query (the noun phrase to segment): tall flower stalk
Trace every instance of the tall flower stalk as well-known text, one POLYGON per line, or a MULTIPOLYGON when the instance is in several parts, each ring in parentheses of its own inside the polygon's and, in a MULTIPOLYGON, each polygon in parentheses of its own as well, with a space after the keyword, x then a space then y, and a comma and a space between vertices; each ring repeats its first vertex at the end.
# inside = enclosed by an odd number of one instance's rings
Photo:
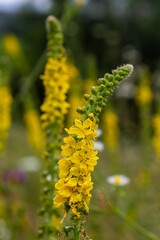
POLYGON ((39 209, 39 214, 43 216, 43 222, 40 227, 38 234, 39 238, 50 239, 55 234, 57 223, 56 225, 57 219, 60 215, 58 208, 53 207, 52 200, 55 194, 54 187, 58 177, 57 172, 57 162, 59 159, 59 153, 61 141, 61 134, 63 129, 65 116, 68 111, 69 105, 66 100, 66 95, 70 87, 69 82, 73 76, 75 72, 70 69, 66 58, 64 55, 63 38, 60 25, 56 18, 50 15, 47 19, 48 43, 48 60, 45 67, 44 73, 41 77, 44 86, 45 92, 45 96, 44 101, 41 107, 42 112, 41 119, 42 123, 42 127, 45 133, 45 149, 43 154, 44 166, 44 170, 42 174, 42 182, 43 186, 41 200, 42 206, 40 210, 39 209))
POLYGON ((152 91, 150 86, 151 84, 151 78, 150 74, 148 70, 144 68, 144 70, 142 67, 140 78, 140 82, 136 90, 135 99, 137 105, 139 109, 139 113, 140 125, 141 129, 140 130, 140 134, 141 142, 143 150, 143 153, 146 160, 146 170, 148 171, 150 165, 151 157, 151 147, 150 149, 151 143, 151 108, 153 96, 152 91))
POLYGON ((63 228, 63 229, 67 237, 69 234, 73 229, 74 238, 72 239, 76 240, 80 239, 80 235, 85 239, 89 239, 86 234, 86 232, 83 227, 82 220, 82 216, 88 213, 89 209, 88 205, 90 201, 91 196, 90 192, 93 186, 93 182, 91 180, 91 174, 94 170, 94 168, 97 163, 98 158, 97 156, 98 152, 94 150, 94 141, 97 136, 97 132, 94 131, 98 128, 99 115, 105 106, 107 102, 107 98, 114 92, 116 86, 118 86, 121 81, 125 79, 131 74, 133 70, 133 66, 128 64, 118 68, 111 73, 113 74, 105 74, 104 78, 98 79, 98 86, 91 88, 92 95, 86 94, 84 96, 85 100, 89 103, 86 106, 77 108, 77 112, 84 115, 83 120, 75 119, 73 126, 68 129, 65 129, 68 134, 68 136, 63 139, 65 144, 66 145, 62 145, 62 155, 64 158, 60 159, 58 163, 59 165, 59 179, 55 186, 57 193, 54 199, 54 207, 61 207, 65 213, 64 216, 71 210, 72 219, 74 224, 68 228, 68 226, 63 228))

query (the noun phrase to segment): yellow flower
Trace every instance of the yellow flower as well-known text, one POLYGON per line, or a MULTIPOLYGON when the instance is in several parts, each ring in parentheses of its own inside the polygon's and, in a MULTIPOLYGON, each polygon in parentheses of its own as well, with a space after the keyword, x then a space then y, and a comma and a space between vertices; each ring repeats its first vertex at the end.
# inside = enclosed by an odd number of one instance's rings
POLYGON ((77 119, 75 121, 75 125, 68 130, 68 129, 65 130, 69 133, 67 134, 76 134, 78 138, 90 138, 94 137, 93 138, 97 137, 98 133, 93 131, 98 128, 98 124, 97 126, 95 119, 94 121, 92 121, 89 119, 86 120, 82 123, 83 122, 77 119))
POLYGON ((89 118, 93 118, 94 116, 93 112, 92 114, 91 112, 88 116, 89 118))
POLYGON ((97 163, 98 158, 97 156, 98 152, 94 150, 93 145, 93 141, 97 135, 95 131, 98 127, 94 118, 92 122, 89 118, 83 122, 80 120, 76 119, 73 127, 66 130, 70 136, 64 138, 65 145, 62 148, 62 154, 65 158, 61 159, 58 164, 60 169, 59 176, 60 180, 56 183, 55 187, 57 191, 57 195, 54 199, 54 203, 57 207, 61 206, 65 211, 65 206, 68 205, 71 209, 74 217, 79 218, 81 212, 85 210, 88 211, 88 206, 91 196, 90 192, 92 188, 93 183, 91 181, 91 173, 94 169, 94 167, 97 163), (75 135, 78 138, 74 138, 75 135))

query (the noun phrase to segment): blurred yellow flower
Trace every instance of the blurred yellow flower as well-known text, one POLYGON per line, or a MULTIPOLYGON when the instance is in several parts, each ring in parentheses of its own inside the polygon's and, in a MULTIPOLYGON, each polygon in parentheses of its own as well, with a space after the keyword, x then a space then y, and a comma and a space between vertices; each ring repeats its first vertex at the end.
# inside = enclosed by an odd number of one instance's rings
POLYGON ((91 87, 95 85, 96 83, 96 81, 94 79, 90 78, 86 78, 84 81, 83 89, 85 93, 86 93, 90 94, 91 92, 91 87))
POLYGON ((102 123, 103 136, 105 144, 110 148, 113 149, 115 148, 117 143, 118 139, 120 133, 119 132, 118 121, 119 123, 118 117, 111 109, 110 111, 106 111, 103 116, 102 123))
POLYGON ((38 112, 34 109, 29 109, 25 112, 24 119, 27 130, 28 136, 29 141, 31 145, 39 155, 41 154, 44 148, 44 135, 41 126, 40 117, 38 112))
POLYGON ((52 218, 51 223, 52 221, 51 225, 56 228, 61 226, 61 222, 60 224, 61 220, 62 219, 56 216, 56 215, 52 215, 52 218))
POLYGON ((22 53, 22 51, 21 46, 18 39, 15 35, 11 34, 6 35, 3 39, 3 45, 7 54, 11 56, 11 57, 15 57, 15 56, 23 54, 22 53))
POLYGON ((152 92, 149 86, 138 86, 136 90, 136 92, 135 99, 138 106, 144 106, 151 103, 153 96, 152 92))
POLYGON ((11 108, 12 98, 11 93, 9 87, 5 86, 0 86, 0 152, 3 151, 4 145, 4 143, 8 135, 8 130, 11 124, 11 108))

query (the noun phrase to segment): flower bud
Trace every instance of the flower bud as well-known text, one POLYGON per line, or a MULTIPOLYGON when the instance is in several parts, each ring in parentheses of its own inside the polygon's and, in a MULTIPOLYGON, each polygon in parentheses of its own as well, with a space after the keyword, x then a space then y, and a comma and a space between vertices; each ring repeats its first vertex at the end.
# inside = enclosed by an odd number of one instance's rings
POLYGON ((98 88, 94 86, 91 88, 91 91, 93 95, 97 95, 98 91, 98 88))
POLYGON ((106 86, 109 87, 113 86, 113 82, 106 81, 106 86))
POLYGON ((89 98, 89 103, 92 105, 94 102, 94 98, 90 97, 92 98, 89 98))
POLYGON ((85 108, 83 107, 78 107, 76 111, 80 114, 84 114, 85 112, 85 108))
POLYGON ((87 101, 91 96, 89 94, 85 94, 84 97, 85 100, 87 101))
POLYGON ((99 91, 102 91, 106 88, 105 85, 102 84, 98 87, 99 91))
POLYGON ((99 84, 105 84, 106 83, 106 79, 102 78, 99 78, 98 81, 99 84))
MULTIPOLYGON (((115 86, 119 85, 119 82, 118 81, 114 81, 113 83, 115 86)), ((116 79, 117 79, 117 78, 116 77, 116 79)), ((120 78, 119 79, 120 81, 120 78)))
POLYGON ((99 102, 103 100, 104 99, 103 96, 98 96, 97 98, 97 102, 99 102))

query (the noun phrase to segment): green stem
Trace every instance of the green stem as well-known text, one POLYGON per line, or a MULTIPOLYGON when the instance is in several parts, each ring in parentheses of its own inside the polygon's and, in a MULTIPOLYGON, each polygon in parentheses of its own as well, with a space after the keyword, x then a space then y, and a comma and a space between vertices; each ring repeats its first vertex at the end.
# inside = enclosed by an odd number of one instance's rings
POLYGON ((76 225, 74 227, 74 240, 79 240, 80 239, 79 236, 79 231, 80 233, 79 227, 80 226, 76 225))
POLYGON ((39 60, 36 64, 29 76, 23 79, 24 80, 26 81, 24 82, 20 92, 18 96, 21 99, 19 100, 23 100, 27 95, 31 87, 36 80, 38 78, 42 68, 45 62, 46 58, 46 50, 45 50, 39 60))
POLYGON ((148 231, 132 219, 132 218, 128 216, 123 212, 117 208, 113 206, 110 206, 110 207, 106 209, 102 209, 94 207, 92 209, 93 211, 98 213, 105 214, 113 213, 129 224, 132 228, 146 238, 152 240, 160 240, 160 238, 158 237, 154 234, 152 232, 148 231))

